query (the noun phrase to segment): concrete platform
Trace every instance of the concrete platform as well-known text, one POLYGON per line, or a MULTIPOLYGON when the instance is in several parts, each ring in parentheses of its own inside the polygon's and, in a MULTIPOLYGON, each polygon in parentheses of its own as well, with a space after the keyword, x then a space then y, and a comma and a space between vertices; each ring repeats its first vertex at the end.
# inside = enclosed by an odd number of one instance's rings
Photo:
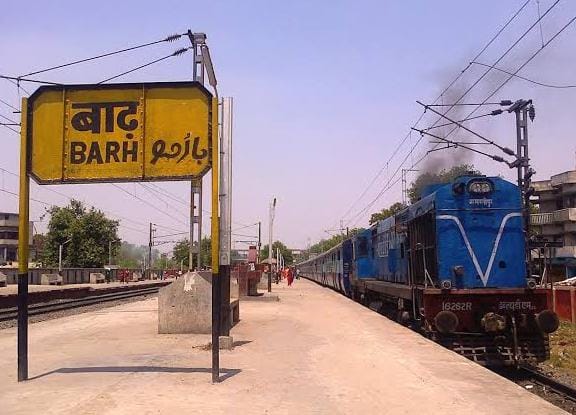
POLYGON ((222 384, 210 384, 210 353, 207 349, 208 335, 157 335, 157 301, 152 299, 94 312, 33 324, 30 329, 30 381, 19 385, 16 381, 16 329, 0 330, 0 413, 13 415, 39 413, 46 414, 316 414, 534 414, 559 414, 564 412, 518 386, 327 289, 300 279, 291 287, 276 286, 274 290, 283 300, 279 302, 244 302, 242 320, 232 331, 236 347, 231 351, 221 351, 222 384))

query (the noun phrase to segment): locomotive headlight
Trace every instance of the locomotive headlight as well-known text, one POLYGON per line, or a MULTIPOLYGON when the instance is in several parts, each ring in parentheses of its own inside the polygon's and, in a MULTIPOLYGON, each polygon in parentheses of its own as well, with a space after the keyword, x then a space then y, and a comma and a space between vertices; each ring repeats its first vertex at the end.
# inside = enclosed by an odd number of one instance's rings
POLYGON ((445 334, 451 333, 455 331, 459 323, 459 320, 456 314, 450 311, 443 310, 445 311, 441 311, 435 316, 434 321, 436 327, 439 332, 445 334))
POLYGON ((545 310, 535 315, 536 321, 539 327, 543 332, 548 334, 553 332, 557 330, 559 326, 559 320, 558 315, 553 311, 549 310, 545 310))
POLYGON ((477 181, 479 180, 469 183, 468 187, 468 191, 471 193, 480 194, 485 194, 489 193, 493 191, 493 187, 491 182, 487 181, 477 181))

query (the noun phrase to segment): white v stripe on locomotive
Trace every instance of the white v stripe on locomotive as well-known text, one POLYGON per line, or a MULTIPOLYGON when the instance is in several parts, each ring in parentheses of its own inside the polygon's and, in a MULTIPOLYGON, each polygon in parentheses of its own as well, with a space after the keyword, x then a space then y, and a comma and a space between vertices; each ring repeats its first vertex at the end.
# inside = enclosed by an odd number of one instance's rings
POLYGON ((510 213, 504 216, 500 225, 498 233, 494 242, 493 247, 487 268, 486 267, 486 272, 483 272, 481 267, 475 254, 475 252, 471 245, 466 233, 458 217, 451 215, 439 215, 435 218, 445 220, 451 220, 455 222, 463 238, 474 265, 482 281, 484 286, 486 286, 488 281, 493 264, 505 226, 508 220, 513 217, 522 217, 521 213, 516 212, 514 213, 510 213))

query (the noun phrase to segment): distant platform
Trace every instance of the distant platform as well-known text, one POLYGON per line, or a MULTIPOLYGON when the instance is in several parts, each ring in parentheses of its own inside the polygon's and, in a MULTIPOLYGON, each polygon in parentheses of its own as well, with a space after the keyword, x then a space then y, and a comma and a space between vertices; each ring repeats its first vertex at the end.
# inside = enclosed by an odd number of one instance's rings
POLYGON ((283 299, 278 302, 242 302, 242 321, 232 331, 235 347, 230 351, 221 351, 221 384, 211 385, 209 335, 157 334, 157 299, 151 299, 30 325, 30 380, 21 384, 16 383, 16 328, 0 330, 0 412, 13 415, 37 413, 46 414, 191 414, 416 414, 420 415, 443 414, 560 414, 564 412, 513 383, 332 291, 302 279, 289 288, 282 284, 272 288, 283 299))
MULTIPOLYGON (((29 284, 29 292, 59 291, 66 290, 88 289, 99 290, 121 287, 131 286, 164 285, 168 282, 172 281, 172 279, 166 280, 149 280, 125 283, 117 282, 90 284, 87 283, 83 284, 50 285, 29 284)), ((0 296, 12 295, 16 295, 18 291, 18 287, 17 284, 10 284, 5 287, 0 287, 0 296)))

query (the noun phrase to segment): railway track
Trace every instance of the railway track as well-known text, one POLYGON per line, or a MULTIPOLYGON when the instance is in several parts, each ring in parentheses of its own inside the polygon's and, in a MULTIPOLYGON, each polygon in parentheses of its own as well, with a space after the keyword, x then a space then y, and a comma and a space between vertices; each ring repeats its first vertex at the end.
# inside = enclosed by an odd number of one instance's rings
MULTIPOLYGON (((77 299, 67 299, 57 300, 46 303, 42 303, 29 305, 29 316, 35 316, 53 312, 67 310, 95 304, 126 299, 139 296, 158 293, 160 287, 146 287, 148 288, 137 289, 124 292, 118 292, 105 294, 95 295, 77 299)), ((8 321, 17 319, 17 308, 13 307, 0 310, 0 321, 8 321)))
POLYGON ((535 383, 576 404, 576 388, 575 388, 546 375, 539 371, 531 368, 522 366, 518 370, 520 376, 522 376, 525 380, 529 380, 535 383))
POLYGON ((573 387, 543 373, 537 369, 529 366, 521 366, 517 369, 511 367, 491 368, 493 372, 515 383, 540 397, 572 414, 576 414, 576 388, 573 387))

